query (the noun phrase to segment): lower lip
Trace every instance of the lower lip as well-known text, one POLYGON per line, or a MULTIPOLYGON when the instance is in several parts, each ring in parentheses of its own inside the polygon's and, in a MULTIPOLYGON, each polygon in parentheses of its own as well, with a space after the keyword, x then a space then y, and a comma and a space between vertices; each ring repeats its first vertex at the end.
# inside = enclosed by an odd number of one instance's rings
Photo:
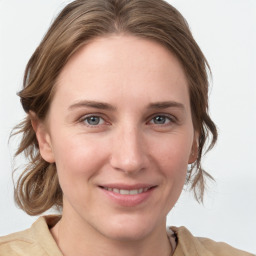
POLYGON ((147 200, 151 195, 155 189, 156 188, 152 188, 145 192, 139 193, 141 194, 129 195, 125 195, 117 193, 100 188, 108 198, 109 198, 115 203, 121 206, 126 207, 134 207, 140 205, 145 202, 147 201, 147 200))

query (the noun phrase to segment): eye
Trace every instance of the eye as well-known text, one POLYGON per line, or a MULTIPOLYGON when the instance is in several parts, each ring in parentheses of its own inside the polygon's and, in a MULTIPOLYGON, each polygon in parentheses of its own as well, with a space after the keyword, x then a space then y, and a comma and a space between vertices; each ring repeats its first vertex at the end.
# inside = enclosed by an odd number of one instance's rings
POLYGON ((81 123, 82 122, 89 126, 94 126, 101 125, 105 123, 104 119, 98 116, 86 116, 88 117, 83 117, 85 118, 81 119, 81 123))
POLYGON ((155 116, 151 119, 149 123, 151 124, 158 125, 164 125, 174 122, 173 118, 168 115, 159 115, 155 116))
POLYGON ((170 121, 166 118, 168 117, 162 116, 157 116, 152 119, 152 120, 154 124, 165 124, 167 120, 168 121, 170 121))

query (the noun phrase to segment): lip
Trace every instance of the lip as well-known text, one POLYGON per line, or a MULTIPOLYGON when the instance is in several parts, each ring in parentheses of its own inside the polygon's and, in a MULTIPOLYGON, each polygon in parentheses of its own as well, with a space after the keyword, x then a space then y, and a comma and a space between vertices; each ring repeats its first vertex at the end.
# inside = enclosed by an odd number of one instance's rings
POLYGON ((98 186, 107 198, 113 203, 123 207, 134 207, 142 204, 147 201, 157 187, 156 185, 148 184, 136 184, 132 185, 124 184, 106 184, 98 186), (143 191, 137 194, 122 194, 112 191, 116 189, 121 190, 130 190, 130 191, 143 189, 143 191), (107 190, 108 187, 111 190, 107 190))

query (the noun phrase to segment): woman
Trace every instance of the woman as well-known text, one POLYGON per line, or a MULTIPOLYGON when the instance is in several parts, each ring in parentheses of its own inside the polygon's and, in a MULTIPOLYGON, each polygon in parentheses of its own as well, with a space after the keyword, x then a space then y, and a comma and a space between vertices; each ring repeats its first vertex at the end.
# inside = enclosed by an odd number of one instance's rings
POLYGON ((166 231, 166 216, 178 199, 185 182, 190 183, 198 201, 202 200, 204 189, 204 177, 209 176, 202 168, 200 163, 203 149, 208 135, 212 133, 210 149, 217 139, 217 132, 214 124, 208 114, 208 101, 207 62, 192 36, 185 21, 178 11, 163 1, 148 0, 144 1, 106 0, 79 0, 71 3, 61 12, 28 63, 24 79, 24 87, 20 94, 22 105, 27 114, 26 120, 17 127, 17 132, 24 134, 16 155, 25 152, 30 161, 17 183, 15 190, 16 203, 30 215, 40 214, 54 206, 61 210, 61 216, 48 216, 39 218, 29 230, 7 236, 0 239, 0 255, 121 255, 224 255, 251 255, 224 244, 216 243, 210 240, 193 237, 187 229, 171 227, 166 231))

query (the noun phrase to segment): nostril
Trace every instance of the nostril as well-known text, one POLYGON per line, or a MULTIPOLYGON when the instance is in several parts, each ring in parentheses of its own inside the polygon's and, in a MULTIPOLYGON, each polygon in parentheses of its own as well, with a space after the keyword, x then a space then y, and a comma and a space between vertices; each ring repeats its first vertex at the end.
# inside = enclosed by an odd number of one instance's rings
POLYGON ((145 162, 146 162, 143 156, 130 156, 129 158, 126 156, 125 156, 116 155, 111 157, 110 163, 113 168, 117 170, 122 171, 126 173, 131 173, 138 172, 146 168, 145 162))

